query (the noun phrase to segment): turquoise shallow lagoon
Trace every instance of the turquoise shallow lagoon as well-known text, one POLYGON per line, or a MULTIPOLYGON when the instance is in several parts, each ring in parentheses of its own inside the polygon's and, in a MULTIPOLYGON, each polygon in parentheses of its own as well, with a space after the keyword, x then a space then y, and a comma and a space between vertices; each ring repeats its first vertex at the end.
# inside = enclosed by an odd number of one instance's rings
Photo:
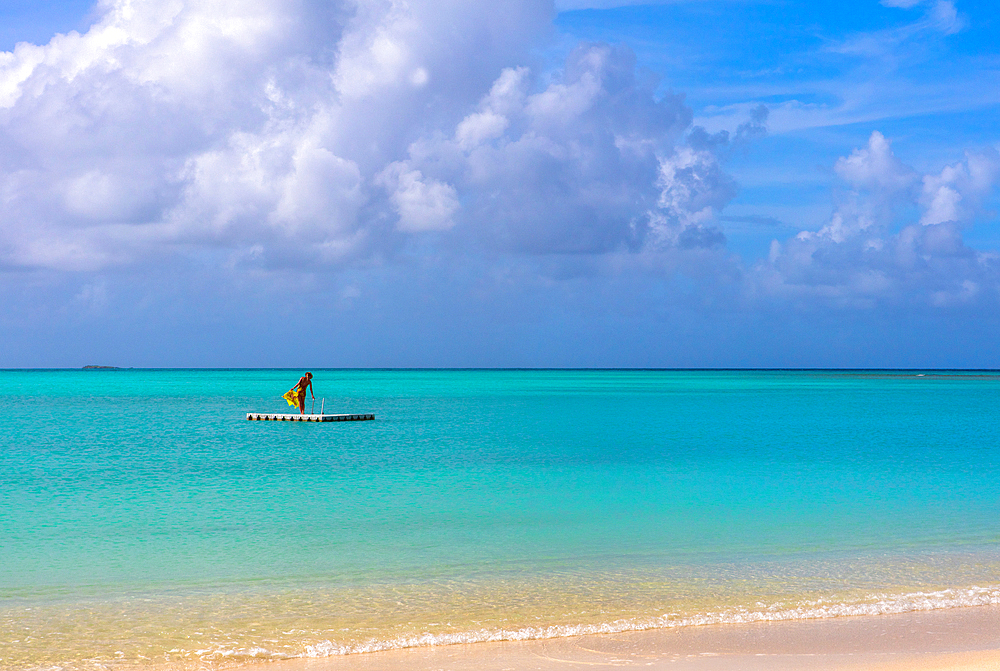
POLYGON ((315 370, 315 389, 327 412, 373 412, 377 421, 328 424, 246 422, 246 411, 285 412, 284 393, 303 371, 263 370, 0 371, 0 669, 63 668, 227 667, 265 659, 350 653, 393 647, 764 619, 820 617, 1000 603, 1000 465, 997 461, 1000 373, 954 371, 809 371, 315 370))

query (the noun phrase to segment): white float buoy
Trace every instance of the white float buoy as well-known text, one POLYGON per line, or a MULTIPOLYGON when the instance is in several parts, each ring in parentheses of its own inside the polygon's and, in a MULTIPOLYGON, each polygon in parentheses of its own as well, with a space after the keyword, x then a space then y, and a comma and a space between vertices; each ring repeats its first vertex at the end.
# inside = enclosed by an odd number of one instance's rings
POLYGON ((247 412, 246 419, 250 421, 289 421, 312 422, 327 422, 358 421, 375 420, 375 415, 370 413, 354 414, 297 414, 263 413, 247 412))

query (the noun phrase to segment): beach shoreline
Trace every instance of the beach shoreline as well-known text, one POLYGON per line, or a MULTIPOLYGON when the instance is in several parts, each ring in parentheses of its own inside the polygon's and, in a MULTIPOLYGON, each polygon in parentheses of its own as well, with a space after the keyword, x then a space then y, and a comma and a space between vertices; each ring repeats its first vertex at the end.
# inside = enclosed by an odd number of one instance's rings
POLYGON ((401 649, 333 657, 285 660, 257 667, 269 671, 412 671, 438 670, 459 671, 551 671, 576 668, 601 669, 639 668, 690 671, 770 670, 799 669, 841 671, 900 671, 904 669, 981 671, 1000 669, 1000 606, 983 606, 966 608, 806 620, 710 625, 523 641, 491 642, 401 649))

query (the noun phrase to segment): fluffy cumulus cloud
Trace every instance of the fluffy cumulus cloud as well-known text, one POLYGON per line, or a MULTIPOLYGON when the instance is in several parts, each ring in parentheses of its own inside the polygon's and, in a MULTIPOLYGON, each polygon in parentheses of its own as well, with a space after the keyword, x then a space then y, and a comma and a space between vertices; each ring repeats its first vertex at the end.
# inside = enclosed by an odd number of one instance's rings
POLYGON ((59 35, 46 45, 21 44, 0 58, 0 263, 6 266, 86 271, 196 257, 220 264, 336 268, 360 260, 389 257, 413 238, 431 233, 481 248, 526 254, 571 253, 719 246, 725 238, 714 225, 714 213, 736 193, 710 143, 685 143, 692 115, 679 96, 654 96, 657 82, 637 78, 634 56, 625 48, 583 44, 557 73, 544 73, 527 63, 525 55, 550 26, 552 5, 540 0, 514 0, 500 12, 486 2, 398 0, 111 0, 100 6, 101 18, 84 34, 59 35))
MULTIPOLYGON (((537 55, 552 28, 553 4, 546 0, 509 0, 502 9, 481 0, 103 0, 92 28, 0 54, 0 277, 19 304, 0 317, 17 333, 37 323, 68 324, 73 314, 118 314, 120 324, 170 324, 183 318, 196 328, 218 322, 216 341, 224 341, 234 320, 254 328, 268 320, 232 298, 250 287, 256 294, 325 296, 324 309, 370 308, 370 333, 382 333, 384 323, 426 320, 427 341, 438 347, 438 333, 480 309, 483 333, 490 334, 500 305, 515 325, 571 314, 581 324, 604 318, 608 343, 620 335, 622 321, 665 323, 698 310, 753 313, 764 305, 871 309, 879 305, 920 303, 922 310, 995 303, 1000 299, 1000 258, 967 246, 962 233, 985 217, 995 198, 1000 156, 985 149, 926 174, 905 165, 880 133, 832 166, 840 185, 833 213, 823 226, 773 243, 767 259, 743 259, 731 253, 718 214, 738 193, 725 168, 727 158, 764 134, 768 110, 747 103, 730 132, 697 128, 681 95, 663 91, 626 46, 579 43, 557 67, 541 66, 537 55)), ((962 23, 951 2, 886 2, 924 9, 923 29, 950 32, 962 23)), ((318 314, 289 304, 286 317, 318 314)), ((511 363, 471 358, 476 365, 511 363)))
MULTIPOLYGON (((0 54, 0 252, 4 265, 89 270, 195 251, 218 255, 250 249, 263 250, 254 257, 279 262, 330 263, 368 253, 391 237, 391 227, 381 223, 382 188, 376 179, 418 136, 461 115, 509 62, 517 60, 546 27, 551 13, 543 2, 513 2, 501 13, 488 12, 484 3, 335 2, 303 0, 117 0, 101 6, 102 18, 85 34, 60 35, 44 46, 20 43, 13 52, 0 54)), ((404 213, 401 231, 440 229, 456 206, 453 188, 424 181, 417 174, 400 174, 400 189, 389 202, 404 213)))
POLYGON ((838 305, 868 307, 886 303, 914 303, 942 307, 966 304, 982 299, 994 305, 1000 297, 1000 254, 975 250, 964 243, 962 232, 984 215, 983 206, 988 195, 994 192, 1000 172, 1000 155, 995 149, 966 154, 964 160, 943 168, 940 173, 921 175, 895 157, 888 139, 874 131, 867 146, 836 162, 835 171, 848 188, 827 224, 817 231, 804 231, 784 242, 773 241, 768 259, 755 265, 753 289, 764 297, 799 300, 807 304, 832 302, 838 305))
POLYGON ((471 238, 496 249, 532 254, 563 253, 595 254, 669 246, 714 245, 724 238, 712 225, 714 211, 734 196, 731 180, 722 173, 717 153, 708 148, 695 149, 680 141, 690 126, 691 113, 678 96, 654 97, 654 83, 637 80, 634 54, 625 49, 584 43, 569 55, 564 69, 543 86, 528 68, 506 68, 474 109, 450 129, 423 137, 409 147, 407 158, 389 167, 388 174, 414 176, 405 181, 389 178, 401 228, 414 229, 411 215, 400 203, 400 188, 407 194, 417 189, 416 202, 433 201, 425 209, 439 228, 449 227, 458 218, 471 238), (452 197, 457 190, 461 205, 452 197))

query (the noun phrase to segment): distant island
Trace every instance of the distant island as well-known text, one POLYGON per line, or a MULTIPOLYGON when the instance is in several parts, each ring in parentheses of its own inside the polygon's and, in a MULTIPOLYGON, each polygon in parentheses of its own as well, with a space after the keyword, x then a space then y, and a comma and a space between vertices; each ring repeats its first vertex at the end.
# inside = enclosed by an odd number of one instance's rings
POLYGON ((120 368, 115 366, 91 365, 86 365, 82 367, 85 370, 116 370, 120 368))

